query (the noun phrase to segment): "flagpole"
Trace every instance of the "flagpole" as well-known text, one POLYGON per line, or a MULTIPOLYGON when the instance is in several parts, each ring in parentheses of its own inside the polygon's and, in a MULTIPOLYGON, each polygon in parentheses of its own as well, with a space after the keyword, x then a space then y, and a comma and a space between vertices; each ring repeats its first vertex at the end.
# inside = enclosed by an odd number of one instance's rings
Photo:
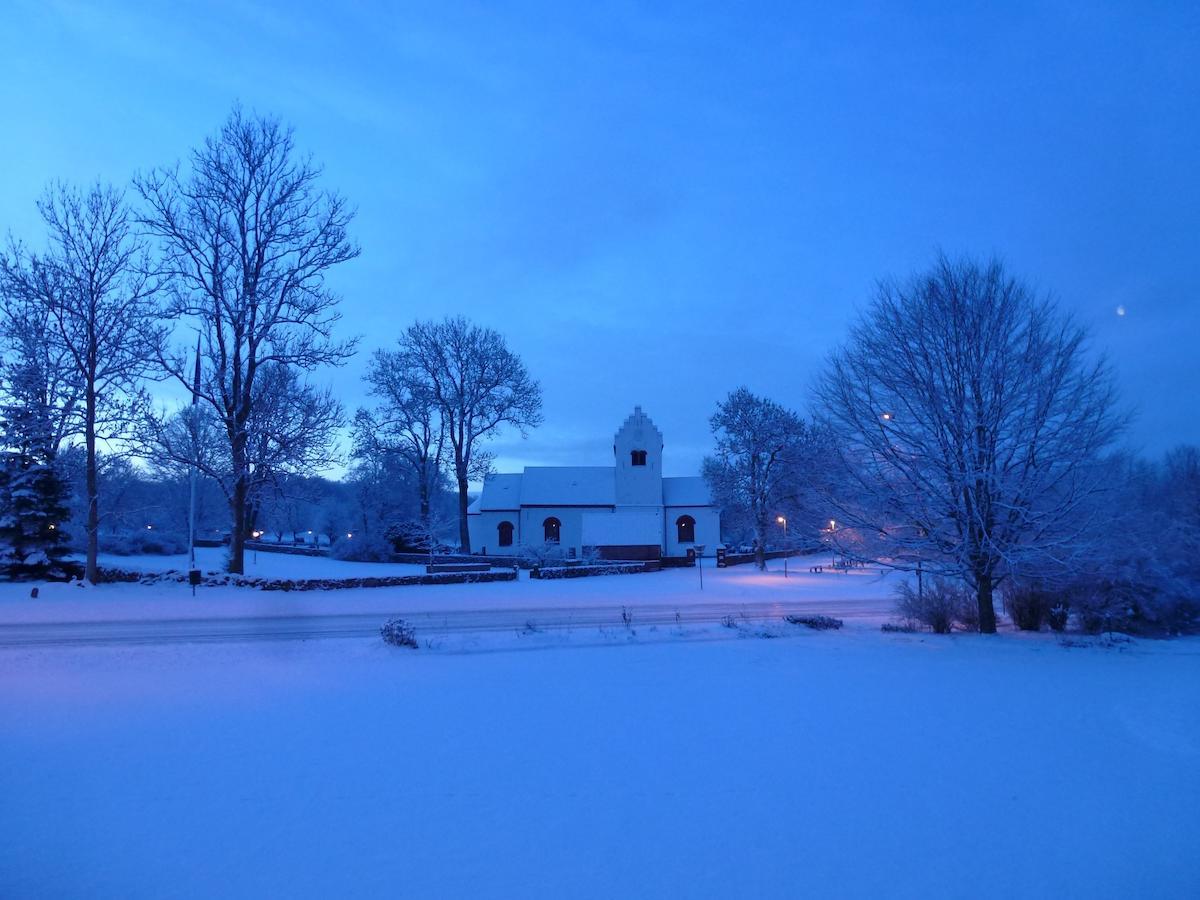
POLYGON ((189 537, 189 579, 194 597, 196 592, 196 586, 199 579, 196 561, 195 528, 197 476, 198 463, 197 428, 195 410, 199 397, 201 369, 200 352, 200 337, 198 333, 192 399, 192 418, 191 426, 193 459, 190 471, 189 537))

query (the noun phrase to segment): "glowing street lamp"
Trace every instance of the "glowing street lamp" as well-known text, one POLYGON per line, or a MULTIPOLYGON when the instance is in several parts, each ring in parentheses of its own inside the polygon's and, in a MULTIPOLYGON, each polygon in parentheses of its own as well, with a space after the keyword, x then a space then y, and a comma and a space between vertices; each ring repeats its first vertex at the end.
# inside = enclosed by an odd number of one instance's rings
POLYGON ((788 558, 787 554, 788 550, 787 543, 787 518, 782 515, 777 515, 776 522, 782 526, 785 545, 784 550, 784 577, 788 578, 788 558))

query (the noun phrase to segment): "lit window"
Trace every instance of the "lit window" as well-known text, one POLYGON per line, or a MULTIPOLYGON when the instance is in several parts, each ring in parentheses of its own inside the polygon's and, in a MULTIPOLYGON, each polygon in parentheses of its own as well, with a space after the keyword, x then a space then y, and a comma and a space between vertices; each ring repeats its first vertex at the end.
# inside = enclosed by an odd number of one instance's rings
POLYGON ((679 543, 695 543, 695 519, 687 514, 678 518, 676 523, 677 529, 677 538, 679 543))

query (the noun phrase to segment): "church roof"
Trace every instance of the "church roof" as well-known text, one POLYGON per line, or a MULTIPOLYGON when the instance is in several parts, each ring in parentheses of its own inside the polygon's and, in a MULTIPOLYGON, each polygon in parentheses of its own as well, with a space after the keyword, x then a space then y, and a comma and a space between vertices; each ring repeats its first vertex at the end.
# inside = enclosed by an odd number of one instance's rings
POLYGON ((521 502, 522 474, 491 474, 486 477, 479 507, 481 511, 486 510, 514 510, 519 509, 521 502))
POLYGON ((579 467, 526 467, 521 477, 520 499, 521 505, 534 506, 570 505, 611 506, 615 504, 615 467, 579 467))
POLYGON ((664 506, 708 506, 712 504, 711 494, 707 483, 703 477, 697 476, 686 476, 682 477, 663 477, 663 496, 664 506))

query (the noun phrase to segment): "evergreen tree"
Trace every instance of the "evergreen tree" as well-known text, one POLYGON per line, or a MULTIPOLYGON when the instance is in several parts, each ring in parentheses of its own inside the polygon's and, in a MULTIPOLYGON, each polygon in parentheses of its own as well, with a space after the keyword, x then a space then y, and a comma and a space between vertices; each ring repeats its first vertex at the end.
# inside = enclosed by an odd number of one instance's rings
POLYGON ((0 408, 0 432, 3 442, 3 455, 0 459, 0 575, 13 579, 61 578, 70 575, 68 536, 63 526, 69 514, 67 484, 54 467, 52 416, 40 388, 38 371, 30 366, 9 371, 5 405, 0 408))

